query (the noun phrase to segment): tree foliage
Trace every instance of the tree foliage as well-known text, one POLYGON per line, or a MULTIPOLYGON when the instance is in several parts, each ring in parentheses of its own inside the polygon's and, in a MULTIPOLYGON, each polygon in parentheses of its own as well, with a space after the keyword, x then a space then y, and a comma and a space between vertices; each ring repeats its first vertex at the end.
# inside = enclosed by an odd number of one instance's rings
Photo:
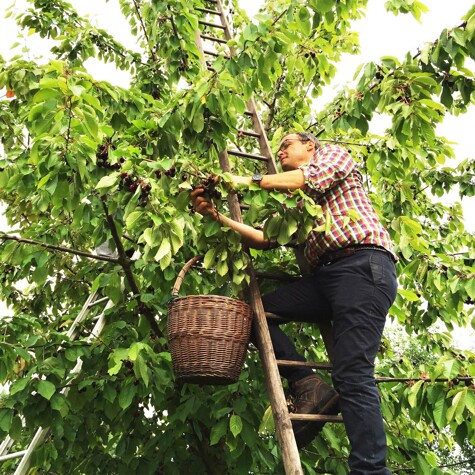
MULTIPOLYGON (((0 297, 14 310, 14 316, 1 319, 0 381, 7 386, 0 405, 0 433, 12 436, 18 449, 26 446, 38 426, 51 427, 49 438, 34 455, 34 466, 60 473, 190 473, 275 474, 283 472, 275 436, 262 423, 268 403, 257 354, 249 353, 240 381, 226 388, 175 385, 165 334, 167 305, 177 273, 191 256, 204 253, 205 270, 189 273, 182 287, 183 294, 238 293, 245 287, 248 258, 234 232, 189 212, 189 190, 212 173, 220 173, 218 153, 229 146, 251 152, 256 145, 239 131, 250 128, 244 113, 248 98, 255 97, 274 148, 286 129, 311 130, 323 140, 344 143, 361 164, 370 195, 402 258, 398 264, 400 291, 390 313, 406 330, 422 353, 431 354, 431 364, 397 355, 390 339, 386 340, 377 367, 379 375, 396 379, 379 385, 388 433, 390 466, 405 473, 432 474, 457 473, 457 466, 441 468, 440 454, 425 443, 436 441, 442 450, 475 444, 474 354, 452 350, 449 335, 432 331, 436 322, 449 328, 472 324, 475 295, 474 235, 465 231, 461 204, 445 205, 440 198, 457 186, 461 198, 475 195, 474 159, 455 162, 450 142, 435 132, 446 114, 461 115, 473 104, 475 85, 468 61, 475 59, 475 7, 457 25, 441 32, 440 37, 402 58, 386 57, 363 66, 357 73, 355 86, 341 91, 321 112, 312 111, 312 101, 332 79, 342 54, 358 52, 358 39, 350 24, 364 13, 367 0, 290 0, 269 0, 253 24, 232 0, 224 3, 232 11, 233 57, 218 56, 209 71, 202 69, 195 38, 202 0, 118 0, 138 44, 134 52, 91 23, 64 0, 29 0, 30 7, 15 15, 19 25, 52 45, 50 60, 31 60, 24 54, 7 61, 0 57, 0 129, 3 151, 0 161, 0 194, 12 232, 0 232, 0 297), (89 294, 96 290, 112 300, 103 334, 91 344, 84 335, 74 341, 64 336, 89 294), (124 89, 96 79, 84 69, 88 58, 97 58, 131 74, 131 87, 124 89), (372 118, 387 113, 392 122, 383 136, 372 134, 372 118), (99 259, 93 251, 106 242, 117 257, 99 259), (84 361, 81 373, 70 374, 79 357, 84 361)), ((243 218, 253 225, 269 219, 264 232, 286 245, 298 228, 302 240, 319 211, 301 193, 291 197, 250 189, 241 197, 249 209, 243 218)), ((327 425, 310 449, 302 452, 302 462, 308 473, 346 473, 347 442, 343 427, 327 425)), ((303 324, 286 328, 309 359, 325 359, 317 330, 303 324)), ((257 270, 295 270, 292 251, 251 252, 257 270)), ((385 3, 388 11, 421 16, 425 8, 420 2, 393 0, 385 3)), ((263 170, 259 164, 236 161, 234 170, 241 175, 263 170)), ((218 183, 217 206, 227 211, 225 177, 218 183)), ((4 462, 7 471, 16 462, 4 462)), ((265 281, 263 291, 274 285, 265 281)))

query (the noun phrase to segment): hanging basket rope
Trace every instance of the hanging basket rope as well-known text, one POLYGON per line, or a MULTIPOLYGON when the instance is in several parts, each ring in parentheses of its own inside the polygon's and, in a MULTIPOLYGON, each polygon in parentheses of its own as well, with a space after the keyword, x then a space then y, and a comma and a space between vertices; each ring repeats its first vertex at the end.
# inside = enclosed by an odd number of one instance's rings
POLYGON ((237 381, 241 370, 250 336, 252 317, 252 309, 245 302, 229 297, 213 295, 195 295, 178 297, 179 290, 187 272, 202 256, 196 256, 187 262, 177 277, 168 307, 168 339, 174 372, 178 381, 184 383, 211 384, 229 384, 237 381))

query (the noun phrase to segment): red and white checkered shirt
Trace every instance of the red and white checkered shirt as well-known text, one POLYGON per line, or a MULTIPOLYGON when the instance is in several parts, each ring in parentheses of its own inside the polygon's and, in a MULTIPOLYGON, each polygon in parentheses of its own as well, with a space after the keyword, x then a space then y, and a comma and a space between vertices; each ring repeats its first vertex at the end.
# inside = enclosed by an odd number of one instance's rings
POLYGON ((328 231, 311 231, 307 239, 305 250, 305 256, 311 264, 316 262, 325 253, 359 244, 366 244, 382 246, 391 253, 397 261, 388 232, 382 225, 363 185, 362 177, 355 162, 347 150, 337 145, 325 145, 318 148, 311 161, 307 165, 299 167, 304 171, 306 191, 323 210, 323 217, 316 222, 316 227, 324 223, 326 214, 331 215, 331 225, 328 231), (348 219, 350 210, 357 211, 357 219, 348 219))

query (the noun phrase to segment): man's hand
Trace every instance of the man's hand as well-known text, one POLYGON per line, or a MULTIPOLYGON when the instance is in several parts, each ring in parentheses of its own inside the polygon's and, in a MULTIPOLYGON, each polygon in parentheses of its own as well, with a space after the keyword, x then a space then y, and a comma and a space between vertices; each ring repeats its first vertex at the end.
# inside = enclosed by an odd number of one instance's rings
POLYGON ((209 215, 213 217, 217 217, 217 212, 212 202, 209 198, 204 195, 205 191, 204 187, 196 187, 190 194, 192 201, 193 206, 194 210, 203 216, 209 215))

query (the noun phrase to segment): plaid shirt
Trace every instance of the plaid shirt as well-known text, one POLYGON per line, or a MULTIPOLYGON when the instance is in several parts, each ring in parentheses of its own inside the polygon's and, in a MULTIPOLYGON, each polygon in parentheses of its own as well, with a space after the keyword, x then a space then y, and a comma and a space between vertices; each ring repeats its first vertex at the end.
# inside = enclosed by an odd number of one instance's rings
POLYGON ((306 165, 300 167, 304 173, 306 188, 306 192, 312 196, 317 204, 321 206, 324 214, 322 219, 316 221, 316 226, 323 224, 327 215, 331 216, 331 225, 329 231, 311 231, 307 239, 305 250, 305 255, 309 262, 315 264, 322 255, 329 252, 359 244, 379 245, 391 252, 397 261, 388 232, 382 225, 363 185, 362 178, 356 163, 346 149, 336 145, 326 145, 320 147, 315 153, 312 160, 306 165), (358 216, 351 219, 350 210, 354 210, 358 216))

